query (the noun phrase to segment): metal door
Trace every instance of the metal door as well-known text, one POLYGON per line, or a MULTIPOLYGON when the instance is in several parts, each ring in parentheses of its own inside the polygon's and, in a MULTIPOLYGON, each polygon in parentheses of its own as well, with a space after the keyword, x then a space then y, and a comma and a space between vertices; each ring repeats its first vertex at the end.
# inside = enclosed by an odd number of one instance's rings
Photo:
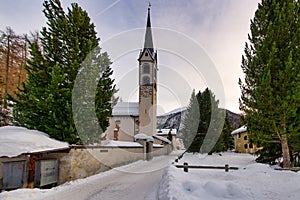
POLYGON ((25 169, 25 161, 14 161, 12 162, 3 162, 3 189, 6 190, 21 188, 23 187, 23 181, 25 169))
POLYGON ((50 159, 46 160, 38 160, 36 161, 35 174, 35 187, 40 187, 53 184, 57 184, 58 180, 58 170, 59 172, 58 164, 58 160, 54 159, 50 159))

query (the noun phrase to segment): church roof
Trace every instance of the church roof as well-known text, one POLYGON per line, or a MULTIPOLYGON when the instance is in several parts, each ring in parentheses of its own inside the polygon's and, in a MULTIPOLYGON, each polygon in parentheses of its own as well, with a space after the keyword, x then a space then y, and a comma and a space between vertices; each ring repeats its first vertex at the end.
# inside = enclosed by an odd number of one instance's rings
POLYGON ((153 43, 152 34, 151 26, 150 11, 150 6, 148 9, 148 15, 147 20, 146 31, 145 36, 144 49, 149 49, 152 55, 154 51, 153 43))
POLYGON ((138 116, 139 114, 139 103, 137 102, 118 102, 113 108, 112 112, 112 116, 138 116))

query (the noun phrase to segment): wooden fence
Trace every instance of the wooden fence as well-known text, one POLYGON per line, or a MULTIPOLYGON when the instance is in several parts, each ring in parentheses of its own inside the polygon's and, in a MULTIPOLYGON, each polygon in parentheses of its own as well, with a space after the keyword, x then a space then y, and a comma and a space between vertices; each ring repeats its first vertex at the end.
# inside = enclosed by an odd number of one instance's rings
POLYGON ((296 172, 300 171, 300 167, 293 167, 289 168, 275 168, 275 170, 286 171, 292 171, 296 172))
POLYGON ((190 168, 197 169, 224 169, 226 173, 227 172, 230 170, 238 170, 238 167, 229 167, 229 165, 227 164, 224 166, 201 166, 191 165, 187 165, 189 164, 185 162, 183 165, 175 165, 175 167, 179 168, 183 168, 184 172, 188 172, 189 167, 190 168))

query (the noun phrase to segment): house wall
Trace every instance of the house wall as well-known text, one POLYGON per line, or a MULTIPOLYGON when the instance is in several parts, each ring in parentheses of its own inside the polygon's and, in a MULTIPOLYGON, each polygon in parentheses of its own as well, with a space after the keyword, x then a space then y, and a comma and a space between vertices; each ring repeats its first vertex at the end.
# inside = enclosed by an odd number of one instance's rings
POLYGON ((119 126, 118 140, 123 141, 128 141, 132 142, 133 141, 133 137, 137 130, 137 125, 135 124, 135 120, 136 118, 129 116, 113 116, 115 117, 110 117, 109 120, 110 125, 109 126, 105 132, 106 135, 108 140, 114 140, 114 130, 116 127, 116 121, 120 121, 121 122, 117 125, 119 126))
POLYGON ((235 151, 241 153, 254 153, 258 150, 256 146, 257 145, 252 144, 252 148, 251 149, 251 145, 249 141, 248 134, 247 132, 243 132, 243 133, 236 134, 234 135, 235 151))
MULTIPOLYGON (((172 135, 172 142, 171 140, 172 144, 172 148, 174 149, 177 149, 176 139, 176 135, 172 135)), ((167 139, 168 139, 168 135, 166 134, 158 134, 158 135, 163 137, 167 139)), ((158 144, 157 142, 156 144, 158 144)))

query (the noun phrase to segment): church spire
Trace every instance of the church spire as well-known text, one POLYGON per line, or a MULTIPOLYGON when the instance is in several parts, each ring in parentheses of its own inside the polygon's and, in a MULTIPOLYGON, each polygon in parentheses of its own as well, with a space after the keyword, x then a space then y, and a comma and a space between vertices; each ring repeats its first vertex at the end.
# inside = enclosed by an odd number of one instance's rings
POLYGON ((154 50, 153 45, 152 35, 151 24, 150 13, 150 9, 151 5, 149 1, 148 14, 147 20, 146 31, 145 36, 144 49, 149 49, 152 54, 154 50))

